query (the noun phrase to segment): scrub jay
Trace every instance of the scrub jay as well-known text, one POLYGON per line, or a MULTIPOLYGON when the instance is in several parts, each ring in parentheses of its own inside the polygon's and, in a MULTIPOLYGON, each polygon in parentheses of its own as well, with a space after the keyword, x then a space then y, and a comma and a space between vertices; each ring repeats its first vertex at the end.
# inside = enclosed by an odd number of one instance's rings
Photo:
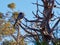
POLYGON ((24 13, 22 12, 21 11, 18 15, 18 16, 14 24, 14 28, 16 24, 17 25, 19 22, 20 24, 21 19, 25 18, 24 17, 24 13))

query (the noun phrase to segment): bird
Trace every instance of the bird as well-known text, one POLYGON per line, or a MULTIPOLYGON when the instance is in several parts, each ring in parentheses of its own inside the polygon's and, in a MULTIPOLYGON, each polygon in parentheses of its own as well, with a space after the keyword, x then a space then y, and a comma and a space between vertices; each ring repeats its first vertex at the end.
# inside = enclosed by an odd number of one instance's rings
POLYGON ((14 26, 13 24, 14 28, 16 24, 17 26, 18 22, 19 24, 20 22, 24 17, 24 13, 22 12, 21 11, 18 15, 16 20, 15 21, 14 26))
POLYGON ((22 13, 21 11, 18 15, 17 20, 19 20, 23 19, 24 15, 23 11, 22 13))

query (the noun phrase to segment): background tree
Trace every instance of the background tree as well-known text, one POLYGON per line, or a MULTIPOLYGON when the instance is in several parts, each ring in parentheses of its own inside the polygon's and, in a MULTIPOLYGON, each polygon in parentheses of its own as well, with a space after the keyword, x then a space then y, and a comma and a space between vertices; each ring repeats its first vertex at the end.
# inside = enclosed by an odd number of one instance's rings
MULTIPOLYGON (((6 36, 13 37, 14 41, 13 39, 13 43, 12 41, 5 41, 4 40, 3 45, 25 45, 24 41, 24 37, 20 34, 20 26, 18 25, 18 21, 16 22, 17 24, 16 23, 16 28, 14 28, 14 24, 17 19, 18 16, 20 12, 13 11, 13 12, 8 11, 8 13, 7 11, 5 15, 2 13, 0 13, 0 34, 1 38, 6 37, 6 36), (12 15, 11 16, 11 14, 12 14, 12 15), (15 34, 15 35, 14 36, 14 34, 15 34)), ((15 3, 10 3, 12 4, 8 4, 8 8, 14 9, 15 7, 15 3)))

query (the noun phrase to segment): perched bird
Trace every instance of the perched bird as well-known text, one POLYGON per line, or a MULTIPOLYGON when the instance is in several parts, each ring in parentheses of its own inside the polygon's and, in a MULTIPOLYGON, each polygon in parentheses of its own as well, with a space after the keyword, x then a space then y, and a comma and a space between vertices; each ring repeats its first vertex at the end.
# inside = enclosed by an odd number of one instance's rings
POLYGON ((16 24, 20 23, 21 19, 25 18, 24 17, 24 13, 22 12, 21 11, 18 15, 18 16, 14 24, 14 28, 16 24))
POLYGON ((19 20, 23 19, 24 15, 23 11, 22 13, 21 11, 18 15, 17 20, 19 20))

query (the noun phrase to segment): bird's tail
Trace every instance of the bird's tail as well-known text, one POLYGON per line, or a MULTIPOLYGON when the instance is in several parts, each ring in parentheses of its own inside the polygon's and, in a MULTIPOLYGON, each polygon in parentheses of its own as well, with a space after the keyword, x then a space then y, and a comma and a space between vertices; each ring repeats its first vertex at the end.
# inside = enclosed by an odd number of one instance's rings
POLYGON ((18 20, 16 20, 13 26, 15 28, 17 21, 18 20))

